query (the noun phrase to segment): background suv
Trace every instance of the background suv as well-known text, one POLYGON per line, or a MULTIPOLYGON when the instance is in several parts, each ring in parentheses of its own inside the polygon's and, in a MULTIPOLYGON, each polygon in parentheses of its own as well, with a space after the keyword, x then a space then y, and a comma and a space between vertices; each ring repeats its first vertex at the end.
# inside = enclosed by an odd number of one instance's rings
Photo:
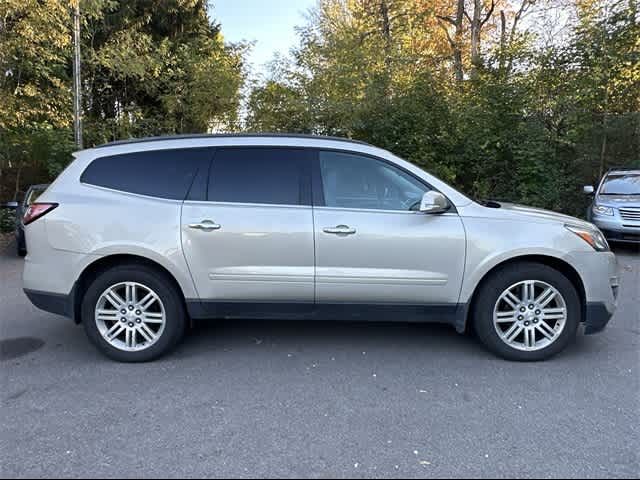
POLYGON ((119 361, 148 361, 172 349, 181 339, 189 318, 332 319, 448 323, 461 332, 474 327, 481 341, 496 354, 512 360, 543 360, 561 351, 573 338, 581 321, 589 334, 602 330, 615 310, 618 284, 615 258, 599 230, 590 223, 551 212, 509 204, 478 204, 428 173, 382 149, 358 142, 323 137, 255 135, 161 138, 110 144, 76 153, 76 159, 26 213, 24 220, 29 246, 24 273, 24 290, 35 306, 81 321, 91 341, 108 356, 119 361))
POLYGON ((611 170, 604 176, 596 190, 591 186, 585 186, 585 193, 593 195, 594 199, 587 212, 587 218, 599 227, 610 241, 640 243, 640 169, 622 169, 618 168, 611 170))

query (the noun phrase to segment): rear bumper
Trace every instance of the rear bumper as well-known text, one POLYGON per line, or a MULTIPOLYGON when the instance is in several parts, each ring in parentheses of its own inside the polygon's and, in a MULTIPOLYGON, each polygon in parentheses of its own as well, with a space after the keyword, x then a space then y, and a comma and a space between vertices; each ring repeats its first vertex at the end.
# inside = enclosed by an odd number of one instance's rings
POLYGON ((604 330, 608 324, 613 314, 604 303, 598 302, 591 302, 586 304, 585 321, 585 334, 589 335, 598 333, 604 330))
POLYGON ((28 289, 24 289, 24 292, 33 305, 42 310, 47 312, 72 318, 74 317, 74 297, 75 287, 69 295, 28 289))

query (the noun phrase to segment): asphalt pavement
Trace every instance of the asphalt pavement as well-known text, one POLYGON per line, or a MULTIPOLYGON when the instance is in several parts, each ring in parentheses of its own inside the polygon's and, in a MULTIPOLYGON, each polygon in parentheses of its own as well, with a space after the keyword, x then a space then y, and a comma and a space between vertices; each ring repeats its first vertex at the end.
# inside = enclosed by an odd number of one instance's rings
POLYGON ((630 249, 617 250, 622 283, 619 309, 605 333, 580 337, 564 354, 547 363, 523 364, 505 362, 484 351, 474 338, 460 335, 446 326, 325 322, 217 321, 199 324, 175 353, 154 363, 138 365, 117 364, 102 357, 87 341, 83 330, 64 318, 39 311, 28 302, 21 289, 22 261, 8 250, 0 256, 0 414, 0 477, 26 477, 388 477, 411 478, 452 477, 550 477, 579 478, 640 476, 640 254, 630 249))

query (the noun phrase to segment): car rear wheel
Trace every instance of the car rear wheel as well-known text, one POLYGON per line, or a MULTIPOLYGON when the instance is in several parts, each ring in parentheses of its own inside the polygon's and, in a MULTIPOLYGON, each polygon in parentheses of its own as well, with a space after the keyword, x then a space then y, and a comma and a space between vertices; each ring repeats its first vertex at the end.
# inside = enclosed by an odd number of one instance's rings
POLYGON ((109 358, 123 362, 143 362, 153 360, 169 352, 177 345, 184 335, 186 318, 181 298, 173 283, 160 272, 143 265, 128 265, 114 267, 98 275, 90 285, 85 294, 82 305, 82 318, 87 336, 109 358))
POLYGON ((535 263, 524 262, 510 265, 491 275, 480 288, 474 308, 474 325, 479 338, 492 352, 506 359, 516 361, 539 361, 548 359, 565 349, 575 336, 581 317, 581 305, 577 291, 571 282, 560 272, 548 266, 535 263))

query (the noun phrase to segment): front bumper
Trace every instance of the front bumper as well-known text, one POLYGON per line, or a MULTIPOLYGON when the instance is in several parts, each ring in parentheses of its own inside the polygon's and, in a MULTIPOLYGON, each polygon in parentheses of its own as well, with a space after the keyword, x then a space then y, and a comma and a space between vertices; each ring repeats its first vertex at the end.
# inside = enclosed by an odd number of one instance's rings
POLYGON ((594 215, 592 219, 593 223, 600 229, 608 240, 621 242, 640 243, 640 222, 629 220, 625 220, 616 215, 617 216, 608 216, 594 215))
POLYGON ((605 228, 601 228, 601 230, 607 239, 609 241, 616 242, 633 243, 640 244, 640 228, 638 228, 633 231, 619 231, 609 230, 605 228))
POLYGON ((617 262, 615 255, 611 252, 580 251, 569 254, 566 259, 569 264, 573 266, 578 273, 583 283, 585 302, 583 306, 582 321, 585 325, 585 334, 592 334, 602 331, 608 323, 616 310, 619 291, 619 282, 617 262))
POLYGON ((585 319, 585 334, 588 335, 599 333, 605 329, 614 313, 609 311, 604 303, 598 302, 591 302, 586 304, 585 319))

